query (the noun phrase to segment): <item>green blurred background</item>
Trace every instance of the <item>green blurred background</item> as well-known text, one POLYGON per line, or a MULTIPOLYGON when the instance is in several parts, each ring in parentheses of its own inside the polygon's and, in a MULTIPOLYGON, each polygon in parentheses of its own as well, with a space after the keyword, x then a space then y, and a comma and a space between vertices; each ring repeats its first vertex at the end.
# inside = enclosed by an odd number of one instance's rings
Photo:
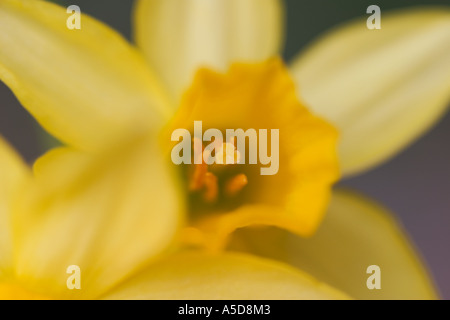
MULTIPOLYGON (((410 236, 425 260, 439 288, 444 299, 450 299, 450 255, 448 246, 450 239, 450 114, 446 115, 434 129, 398 156, 384 165, 356 178, 346 180, 339 184, 356 189, 374 199, 393 211, 410 236)), ((288 61, 310 42, 328 29, 355 17, 366 16, 366 8, 373 3, 381 7, 382 14, 392 9, 423 5, 443 5, 450 6, 450 0, 380 0, 375 2, 362 0, 345 1, 327 0, 306 1, 300 0, 286 0, 287 34, 283 56, 288 61)), ((11 92, 0 82, 0 133, 8 140, 31 162, 45 150, 40 140, 41 135, 35 122, 21 107, 11 92)), ((131 11, 133 0, 60 0, 56 2, 66 6, 74 4, 79 5, 83 13, 87 13, 103 21, 118 30, 127 38, 131 40, 131 11)))

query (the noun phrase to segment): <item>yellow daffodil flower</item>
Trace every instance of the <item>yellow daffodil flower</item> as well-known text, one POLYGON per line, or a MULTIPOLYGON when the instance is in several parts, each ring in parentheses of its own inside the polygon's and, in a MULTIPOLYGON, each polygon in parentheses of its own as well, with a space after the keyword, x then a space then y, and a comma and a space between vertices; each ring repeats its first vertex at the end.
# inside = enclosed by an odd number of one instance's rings
MULTIPOLYGON (((68 30, 64 22, 68 15, 63 8, 38 0, 0 0, 0 77, 41 125, 68 146, 45 154, 30 171, 4 143, 0 143, 2 187, 0 197, 0 298, 267 298, 344 298, 348 296, 285 264, 241 253, 190 251, 179 252, 182 243, 221 248, 232 231, 245 226, 262 224, 278 227, 303 236, 311 236, 321 222, 340 166, 344 174, 355 173, 389 158, 432 124, 445 108, 449 97, 449 9, 402 12, 383 21, 383 30, 372 41, 356 22, 331 34, 297 59, 289 71, 276 55, 281 42, 282 11, 279 0, 198 1, 152 0, 136 1, 136 40, 141 53, 108 27, 83 14, 82 30, 68 30), (226 165, 176 170, 166 157, 171 128, 191 128, 194 120, 203 120, 207 128, 280 129, 280 174, 266 178, 255 174, 249 166, 226 165), (77 264, 83 271, 82 290, 68 290, 66 267, 77 264), (337 132, 333 126, 309 112, 306 106, 335 126, 341 136, 336 154, 337 132)), ((436 298, 426 273, 397 226, 376 206, 347 193, 334 193, 324 227, 310 240, 289 239, 286 233, 251 234, 254 230, 240 230, 229 247, 294 264, 356 298, 436 298), (363 289, 365 282, 353 274, 364 271, 368 263, 379 263, 390 280, 403 273, 404 279, 370 297, 363 289), (287 248, 292 244, 305 254, 293 262, 287 248), (270 248, 275 244, 282 252, 270 248)))

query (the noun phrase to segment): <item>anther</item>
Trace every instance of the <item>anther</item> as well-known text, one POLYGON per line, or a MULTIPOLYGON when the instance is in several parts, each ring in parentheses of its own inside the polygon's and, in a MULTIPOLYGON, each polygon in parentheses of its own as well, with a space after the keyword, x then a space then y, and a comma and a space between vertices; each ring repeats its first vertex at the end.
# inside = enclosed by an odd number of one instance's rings
POLYGON ((218 195, 218 180, 216 176, 212 173, 211 172, 207 172, 204 177, 204 185, 205 189, 203 193, 203 199, 207 202, 212 203, 216 201, 217 201, 218 195))
POLYGON ((239 193, 248 183, 248 179, 246 175, 244 174, 238 174, 232 178, 227 181, 224 188, 224 191, 227 196, 232 197, 239 193))

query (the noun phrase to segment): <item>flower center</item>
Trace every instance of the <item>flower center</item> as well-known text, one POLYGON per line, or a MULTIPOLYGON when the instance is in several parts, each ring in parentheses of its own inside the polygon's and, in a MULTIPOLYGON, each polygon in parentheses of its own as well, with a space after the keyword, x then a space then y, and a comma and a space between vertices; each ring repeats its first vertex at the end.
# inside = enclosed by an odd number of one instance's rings
POLYGON ((241 154, 236 150, 235 139, 218 145, 214 146, 215 154, 206 152, 203 144, 198 138, 194 138, 193 143, 194 155, 198 155, 201 159, 197 159, 191 163, 199 163, 190 166, 188 175, 189 187, 189 192, 200 195, 204 202, 211 203, 216 203, 220 197, 231 198, 236 196, 248 183, 248 179, 246 175, 242 173, 233 173, 235 168, 241 162, 241 154), (212 156, 216 158, 214 165, 208 165, 206 159, 212 156), (200 147, 202 150, 195 150, 196 147, 200 147))

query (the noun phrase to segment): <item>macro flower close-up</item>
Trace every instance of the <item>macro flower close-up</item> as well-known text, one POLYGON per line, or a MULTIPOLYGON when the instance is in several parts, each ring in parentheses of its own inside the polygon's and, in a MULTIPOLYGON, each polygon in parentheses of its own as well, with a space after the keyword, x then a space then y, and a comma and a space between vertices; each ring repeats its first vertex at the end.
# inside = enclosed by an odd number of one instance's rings
MULTIPOLYGON (((292 37, 290 1, 272 0, 135 0, 126 5, 129 12, 114 11, 115 15, 131 17, 131 36, 125 36, 89 12, 88 1, 0 0, 0 80, 8 91, 0 89, 0 118, 14 124, 14 112, 22 112, 29 122, 22 130, 0 129, 0 299, 304 300, 317 299, 446 299, 445 281, 429 270, 429 263, 395 213, 351 184, 355 178, 391 162, 445 117, 450 101, 450 6, 399 7, 377 16, 374 6, 365 6, 357 17, 316 34, 305 47, 287 59, 283 51, 292 37), (37 150, 32 158, 27 156, 31 145, 37 150), (13 139, 24 135, 24 144, 13 139)), ((104 18, 112 15, 117 1, 98 1, 104 18)), ((390 195, 400 203, 409 187, 407 183, 390 195)), ((420 186, 442 192, 449 182, 442 187, 424 182, 420 186)), ((448 263, 444 235, 443 249, 436 254, 448 263)), ((382 189, 393 183, 388 179, 379 179, 382 189)), ((434 234, 431 224, 422 228, 434 234)), ((441 174, 448 177, 448 163, 441 174)))

